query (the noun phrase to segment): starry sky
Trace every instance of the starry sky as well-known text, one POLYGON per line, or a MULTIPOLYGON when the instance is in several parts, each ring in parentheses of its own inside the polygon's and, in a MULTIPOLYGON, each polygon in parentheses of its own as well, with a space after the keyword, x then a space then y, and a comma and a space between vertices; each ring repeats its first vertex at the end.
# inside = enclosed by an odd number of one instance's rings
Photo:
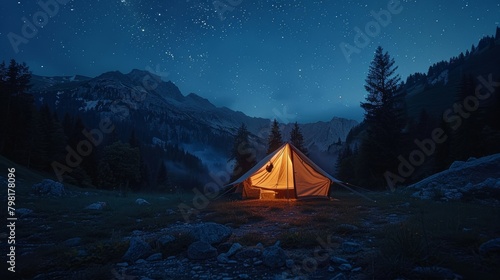
POLYGON ((401 0, 398 5, 389 0, 378 1, 302 0, 96 0, 89 1, 65 0, 41 0, 45 7, 34 1, 9 1, 3 1, 0 22, 0 60, 15 59, 20 62, 26 62, 34 74, 50 76, 79 74, 93 77, 105 72, 117 70, 127 74, 133 69, 147 70, 175 83, 184 95, 193 92, 208 99, 217 106, 225 106, 252 116, 275 118, 282 122, 300 122, 328 121, 335 116, 362 120, 363 112, 359 105, 365 98, 364 81, 376 47, 380 44, 395 60, 403 79, 415 72, 427 72, 429 65, 463 53, 484 36, 494 34, 496 26, 500 26, 500 0, 469 1, 461 0, 401 0), (372 12, 391 16, 389 23, 382 15, 377 22, 372 12), (363 41, 356 30, 361 30, 368 39, 363 41), (346 59, 345 50, 352 51, 346 59), (22 26, 34 26, 36 30, 22 26))

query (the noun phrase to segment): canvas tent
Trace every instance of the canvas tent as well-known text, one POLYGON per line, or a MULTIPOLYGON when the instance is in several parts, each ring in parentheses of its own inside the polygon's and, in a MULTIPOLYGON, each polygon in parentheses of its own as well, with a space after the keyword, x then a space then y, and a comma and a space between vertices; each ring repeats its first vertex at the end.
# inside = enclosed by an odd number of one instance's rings
POLYGON ((243 198, 302 198, 321 197, 328 198, 330 187, 333 183, 342 183, 324 171, 290 143, 286 143, 278 149, 263 159, 247 172, 238 179, 230 184, 236 186, 235 192, 241 193, 243 198))

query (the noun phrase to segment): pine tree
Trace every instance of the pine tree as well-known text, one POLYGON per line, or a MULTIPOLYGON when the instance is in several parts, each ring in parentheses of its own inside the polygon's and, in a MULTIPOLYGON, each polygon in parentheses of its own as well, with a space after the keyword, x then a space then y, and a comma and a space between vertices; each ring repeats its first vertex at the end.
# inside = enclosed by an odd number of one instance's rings
MULTIPOLYGON (((481 146, 481 131, 484 123, 481 119, 483 113, 478 104, 478 109, 470 112, 466 112, 466 117, 460 117, 460 122, 456 122, 452 123, 452 128, 454 131, 452 147, 452 155, 455 160, 465 160, 471 157, 479 157, 484 156, 481 151, 484 147, 481 146)), ((473 77, 471 75, 462 77, 456 96, 456 102, 459 104, 464 104, 464 101, 470 96, 474 96, 476 85, 473 77)))
POLYGON ((26 93, 30 86, 31 73, 26 65, 17 63, 15 60, 11 60, 8 67, 4 63, 0 64, 0 153, 19 163, 29 165, 31 157, 31 150, 35 142, 34 133, 36 122, 36 111, 33 96, 26 93))
POLYGON ((345 146, 339 153, 336 164, 336 173, 338 178, 345 181, 353 181, 356 176, 355 175, 356 170, 355 165, 355 155, 353 151, 347 143, 345 146))
POLYGON ((444 170, 448 168, 452 160, 451 155, 451 143, 453 142, 451 130, 448 123, 442 120, 439 126, 443 133, 443 138, 447 139, 442 143, 436 145, 436 148, 434 160, 434 172, 439 172, 444 170))
POLYGON ((137 139, 136 133, 134 128, 133 127, 129 137, 129 141, 128 141, 131 147, 136 148, 136 147, 140 147, 140 143, 138 137, 137 139))
POLYGON ((161 160, 161 162, 158 170, 156 182, 156 187, 158 191, 173 191, 170 189, 171 185, 172 184, 169 184, 168 172, 164 160, 161 160))
POLYGON ((279 125, 276 119, 275 118, 272 124, 271 131, 271 132, 268 138, 268 147, 267 154, 270 154, 276 150, 283 145, 283 144, 282 136, 280 130, 279 125))
POLYGON ((101 160, 99 171, 100 171, 100 180, 104 187, 118 189, 123 193, 128 190, 130 186, 130 182, 139 180, 140 172, 140 154, 138 148, 132 148, 128 143, 124 143, 118 141, 104 148, 104 154, 101 160))
POLYGON ((496 34, 495 39, 498 40, 500 39, 500 27, 497 26, 496 30, 496 34))
POLYGON ((308 151, 306 147, 305 146, 303 136, 300 130, 299 126, 297 122, 295 122, 291 132, 290 135, 290 142, 299 150, 304 154, 307 155, 308 153, 308 151))
POLYGON ((233 143, 233 146, 231 150, 230 160, 234 160, 236 161, 235 165, 233 169, 232 179, 235 179, 242 175, 256 164, 256 155, 255 148, 251 144, 249 140, 249 136, 250 134, 246 127, 247 126, 243 123, 238 130, 233 143))
POLYGON ((402 147, 402 129, 404 125, 404 114, 405 110, 404 99, 404 94, 401 89, 400 76, 395 73, 398 67, 394 66, 395 62, 388 53, 383 51, 382 47, 378 47, 373 60, 370 65, 368 74, 366 80, 365 88, 368 93, 366 101, 360 105, 365 111, 365 122, 367 126, 368 137, 363 140, 360 151, 360 163, 362 172, 361 177, 365 180, 364 184, 369 184, 377 186, 382 186, 387 184, 384 178, 384 172, 394 170, 397 166, 397 159, 402 147))

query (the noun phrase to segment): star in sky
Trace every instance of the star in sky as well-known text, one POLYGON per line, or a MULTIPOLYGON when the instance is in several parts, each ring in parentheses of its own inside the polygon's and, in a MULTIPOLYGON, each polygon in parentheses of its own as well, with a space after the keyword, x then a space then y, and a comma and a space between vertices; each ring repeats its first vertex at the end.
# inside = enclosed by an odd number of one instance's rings
POLYGON ((14 59, 26 62, 36 75, 75 75, 96 76, 104 72, 117 70, 127 73, 133 69, 155 69, 168 74, 162 78, 173 81, 185 95, 193 92, 208 99, 218 106, 226 106, 253 116, 272 118, 284 108, 297 118, 290 121, 307 122, 330 119, 336 116, 361 120, 364 114, 358 104, 364 99, 364 80, 375 49, 380 44, 395 60, 403 79, 415 72, 426 72, 430 65, 464 52, 485 35, 492 35, 499 23, 500 5, 497 1, 432 0, 398 1, 403 11, 391 15, 390 23, 385 26, 357 53, 353 53, 348 61, 342 51, 342 43, 355 45, 356 28, 365 30, 366 25, 375 20, 373 14, 387 9, 391 1, 275 0, 206 1, 202 0, 176 1, 143 0, 71 1, 64 5, 55 0, 42 0, 43 6, 35 1, 5 2, 0 27, 2 60, 14 59), (27 20, 38 30, 29 38, 23 35, 23 27, 27 20), (15 34, 25 39, 14 48, 8 34, 15 34))

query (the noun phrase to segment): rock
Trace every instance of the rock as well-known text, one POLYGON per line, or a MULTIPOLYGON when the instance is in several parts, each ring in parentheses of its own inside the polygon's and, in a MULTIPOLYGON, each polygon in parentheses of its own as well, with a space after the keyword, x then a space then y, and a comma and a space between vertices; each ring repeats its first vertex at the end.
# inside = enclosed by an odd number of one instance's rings
POLYGON ((217 252, 216 248, 212 247, 210 243, 203 241, 197 241, 193 243, 188 247, 188 257, 193 260, 203 260, 212 258, 217 257, 217 252))
POLYGON ((86 207, 85 208, 85 209, 92 210, 102 210, 107 207, 107 206, 106 202, 96 202, 91 204, 86 207))
POLYGON ((137 198, 139 199, 136 199, 135 203, 139 205, 149 205, 151 204, 147 201, 141 198, 137 198))
POLYGON ((350 262, 346 260, 346 259, 338 257, 336 257, 334 256, 330 258, 330 261, 333 263, 338 265, 343 264, 349 263, 350 262))
POLYGON ((478 159, 475 157, 471 157, 466 161, 469 162, 474 161, 478 159))
POLYGON ((77 252, 77 257, 86 257, 88 256, 88 252, 84 249, 79 249, 77 252))
POLYGON ((276 243, 276 244, 265 249, 264 250, 262 254, 262 258, 264 265, 265 265, 271 268, 278 268, 284 266, 287 258, 287 256, 284 250, 279 247, 279 242, 276 243))
POLYGON ((260 257, 262 255, 262 251, 260 249, 254 248, 245 248, 236 253, 235 256, 236 259, 241 260, 251 259, 256 257, 260 257))
POLYGON ((347 253, 356 253, 362 250, 362 248, 360 244, 355 242, 345 242, 343 243, 342 244, 342 250, 347 253))
POLYGON ((20 208, 16 209, 16 214, 20 216, 20 217, 24 217, 29 215, 33 213, 33 210, 26 208, 20 208))
POLYGON ((331 266, 329 266, 328 269, 329 272, 334 272, 335 271, 335 267, 331 266))
POLYGON ((264 264, 263 263, 263 261, 259 260, 258 260, 253 263, 255 267, 256 266, 264 264))
POLYGON ((350 271, 353 272, 359 272, 363 269, 361 267, 357 267, 355 268, 354 268, 350 271))
POLYGON ((496 239, 492 239, 480 245, 479 249, 479 253, 484 256, 487 256, 493 254, 499 254, 500 256, 500 238, 494 238, 496 239))
POLYGON ((79 237, 74 237, 76 238, 71 238, 64 241, 63 244, 64 245, 70 247, 75 247, 81 245, 81 242, 83 240, 79 237))
POLYGON ((475 185, 474 185, 471 183, 467 183, 465 186, 460 189, 460 190, 462 193, 466 193, 471 191, 475 189, 475 185))
POLYGON ((128 265, 128 263, 126 262, 123 262, 115 264, 119 267, 127 267, 128 265))
POLYGON ((239 273, 238 278, 243 279, 250 279, 250 276, 247 274, 240 274, 239 273))
POLYGON ((330 279, 333 280, 347 280, 346 276, 342 273, 340 273, 338 274, 332 278, 330 279))
POLYGON ((451 170, 452 169, 456 169, 461 167, 466 163, 463 161, 455 161, 450 165, 449 169, 451 170))
POLYGON ((33 185, 32 188, 33 192, 38 195, 48 195, 60 197, 66 194, 65 190, 64 185, 58 182, 49 179, 45 179, 41 182, 33 185))
POLYGON ((132 232, 132 236, 141 236, 145 235, 145 232, 140 230, 133 230, 132 232))
POLYGON ((235 244, 232 244, 230 248, 227 252, 227 254, 226 252, 227 257, 231 257, 233 255, 242 248, 244 247, 242 245, 238 243, 233 243, 235 244))
POLYGON ((158 261, 162 260, 162 253, 156 253, 151 255, 145 260, 148 261, 158 261))
POLYGON ((491 178, 487 178, 487 179, 480 183, 475 186, 477 189, 490 188, 495 188, 495 187, 497 183, 498 179, 491 178))
POLYGON ((412 273, 416 275, 420 280, 420 278, 427 279, 450 279, 457 280, 462 279, 462 276, 456 274, 451 270, 446 268, 435 266, 431 266, 433 267, 417 267, 412 270, 412 273))
POLYGON ((230 260, 229 259, 226 253, 222 253, 217 256, 217 261, 220 263, 225 264, 229 263, 230 260))
POLYGON ((458 191, 458 189, 449 189, 444 191, 444 200, 449 201, 453 201, 460 200, 462 197, 463 196, 461 192, 458 191))
POLYGON ((211 223, 205 223, 197 225, 192 229, 191 234, 194 238, 196 240, 202 241, 206 242, 210 244, 216 244, 221 243, 226 240, 230 237, 232 233, 232 229, 226 226, 219 224, 209 222, 211 223))
POLYGON ((286 267, 290 269, 294 267, 294 261, 291 259, 287 259, 285 263, 286 267))
POLYGON ((454 200, 458 199, 460 195, 456 194, 456 191, 451 191, 451 194, 446 192, 451 189, 456 189, 465 196, 460 199, 473 200, 479 200, 486 203, 495 203, 489 199, 497 196, 493 193, 487 193, 493 191, 492 187, 496 187, 498 180, 498 166, 500 166, 500 153, 495 154, 483 157, 473 160, 454 162, 449 169, 443 171, 432 175, 414 184, 407 187, 416 191, 412 196, 422 199, 433 199, 454 200))
POLYGON ((351 233, 358 231, 359 229, 358 227, 350 224, 339 224, 341 225, 337 226, 337 230, 338 232, 351 233))
POLYGON ((342 264, 339 267, 340 270, 343 271, 349 271, 353 268, 352 267, 350 264, 346 263, 342 264))
POLYGON ((128 262, 133 262, 141 258, 143 258, 151 254, 152 249, 151 248, 148 243, 146 243, 143 239, 136 237, 134 237, 130 239, 129 249, 128 247, 128 249, 122 258, 124 260, 128 262))
POLYGON ((167 248, 171 243, 175 241, 175 237, 171 235, 164 235, 160 237, 156 240, 157 245, 161 248, 163 249, 167 249, 167 248))
POLYGON ((147 263, 147 261, 143 259, 137 259, 139 260, 135 261, 135 264, 143 264, 147 263))

